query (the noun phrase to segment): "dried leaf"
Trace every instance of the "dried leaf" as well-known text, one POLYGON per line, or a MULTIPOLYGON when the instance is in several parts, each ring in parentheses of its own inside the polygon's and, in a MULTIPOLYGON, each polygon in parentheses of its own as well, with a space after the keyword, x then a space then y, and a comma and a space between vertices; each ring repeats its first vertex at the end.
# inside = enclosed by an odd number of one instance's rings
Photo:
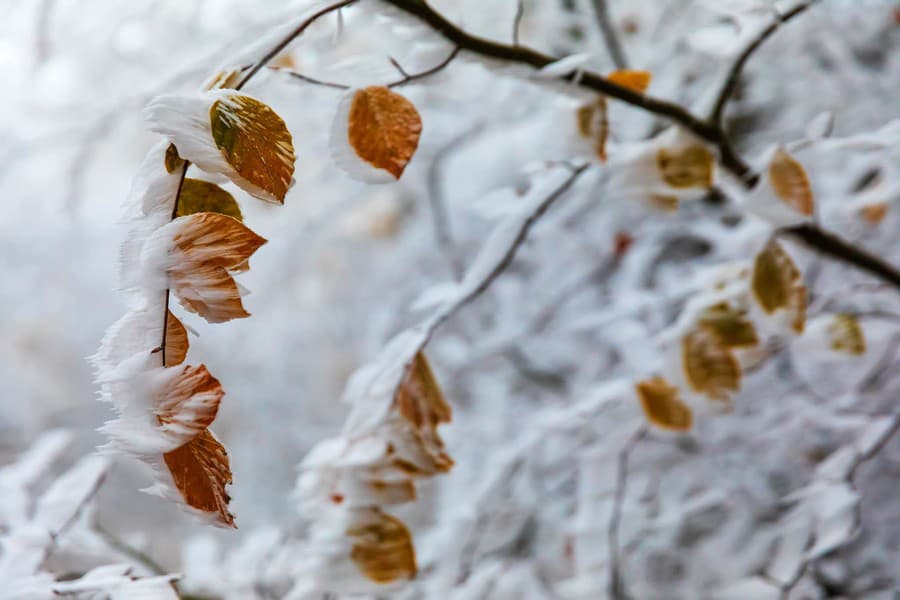
POLYGON ((438 424, 450 422, 452 414, 450 406, 445 400, 424 353, 420 351, 415 356, 409 371, 406 377, 399 387, 395 399, 400 414, 416 428, 434 431, 438 424))
POLYGON ((196 179, 186 178, 183 183, 179 197, 176 217, 179 217, 202 212, 210 212, 226 215, 240 221, 244 220, 239 206, 231 194, 214 183, 196 179))
POLYGON ((166 385, 156 407, 156 415, 163 428, 185 439, 192 438, 204 432, 215 419, 221 399, 225 393, 217 379, 211 375, 203 364, 198 367, 185 366, 183 370, 166 385))
POLYGON ((806 314, 806 290, 799 271, 789 256, 775 240, 771 240, 756 257, 752 277, 752 289, 755 297, 766 313, 772 313, 781 308, 793 312, 795 316, 792 326, 797 333, 802 333, 804 327, 806 314))
POLYGON ((685 375, 688 383, 694 391, 704 394, 712 400, 728 401, 730 394, 739 390, 741 375, 739 364, 730 349, 721 343, 716 335, 709 328, 699 328, 683 336, 682 345, 682 358, 685 375))
POLYGON ((801 214, 808 216, 813 214, 814 201, 811 186, 805 170, 802 165, 783 149, 777 148, 768 169, 769 179, 776 196, 801 214))
POLYGON ((756 330, 752 322, 746 317, 745 313, 736 309, 725 303, 720 303, 706 309, 700 316, 698 320, 700 326, 709 328, 716 336, 720 342, 727 347, 744 347, 757 345, 759 341, 756 330))
POLYGON ((888 202, 879 202, 867 205, 860 208, 860 214, 869 224, 876 225, 881 223, 887 214, 889 207, 888 202))
POLYGON ((227 70, 220 71, 209 80, 206 86, 206 90, 221 89, 227 89, 235 87, 239 81, 242 71, 241 69, 225 69, 227 70))
POLYGON ((173 222, 180 226, 173 239, 176 248, 184 254, 184 259, 188 261, 215 265, 229 269, 242 268, 256 250, 266 243, 265 239, 257 234, 233 217, 213 212, 200 212, 181 217, 173 222))
POLYGON ((231 483, 232 479, 227 452, 209 430, 205 430, 200 434, 179 448, 164 454, 164 460, 171 473, 174 483, 187 505, 215 516, 221 525, 235 527, 233 515, 228 511, 229 496, 225 490, 225 486, 231 483))
POLYGON ((243 306, 238 285, 224 267, 210 264, 192 265, 189 275, 184 277, 173 277, 172 289, 186 310, 198 314, 212 324, 250 316, 243 306))
POLYGON ((605 162, 607 158, 606 145, 609 136, 608 103, 605 96, 601 96, 595 101, 580 106, 576 114, 579 132, 584 137, 593 141, 594 150, 599 160, 605 162))
POLYGON ((852 355, 861 355, 865 353, 866 349, 866 343, 864 333, 857 317, 850 314, 841 313, 835 315, 828 327, 828 333, 830 337, 832 350, 852 355))
POLYGON ((665 212, 673 212, 678 210, 679 200, 677 196, 658 194, 650 194, 649 201, 652 207, 665 212))
POLYGON ((678 390, 661 377, 655 377, 638 383, 636 389, 642 407, 649 422, 661 428, 676 431, 688 431, 692 425, 692 414, 689 407, 678 398, 678 390))
POLYGON ((657 154, 657 165, 662 179, 669 186, 678 189, 697 187, 707 188, 712 185, 713 179, 714 156, 706 147, 697 145, 674 150, 660 149, 657 154))
POLYGON ((189 346, 187 331, 183 324, 169 310, 167 314, 166 331, 165 356, 165 367, 176 366, 182 363, 185 359, 189 346))
POLYGON ((184 165, 184 160, 179 155, 176 146, 170 143, 165 152, 164 165, 168 173, 172 173, 184 165))
POLYGON ((389 172, 395 179, 399 179, 417 148, 422 127, 421 119, 414 105, 404 97, 383 86, 372 86, 356 91, 353 95, 349 110, 347 135, 349 143, 360 159, 379 169, 389 172))
POLYGON ((652 77, 650 71, 638 70, 621 69, 611 72, 605 78, 611 82, 641 94, 645 92, 650 83, 652 77))
POLYGON ((350 557, 367 578, 379 584, 383 584, 403 579, 413 579, 417 573, 417 568, 414 548, 409 530, 399 519, 378 510, 374 521, 348 529, 346 534, 354 540, 350 557))
POLYGON ((225 159, 241 177, 257 189, 248 189, 249 193, 261 199, 282 203, 292 180, 295 158, 291 135, 282 119, 267 105, 251 97, 235 94, 224 100, 217 100, 210 109, 210 121, 213 140, 225 159))

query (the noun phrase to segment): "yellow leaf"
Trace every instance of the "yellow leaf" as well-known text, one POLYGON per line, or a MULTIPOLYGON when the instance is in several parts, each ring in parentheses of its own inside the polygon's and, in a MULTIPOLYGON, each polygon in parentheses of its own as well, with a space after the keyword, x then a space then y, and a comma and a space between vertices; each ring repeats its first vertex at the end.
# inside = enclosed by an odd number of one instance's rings
POLYGON ((621 69, 612 72, 605 78, 611 82, 641 94, 645 92, 650 83, 652 77, 650 71, 638 70, 621 69))
POLYGON ((688 431, 692 425, 692 414, 690 408, 679 399, 677 389, 661 377, 655 377, 636 384, 636 390, 644 412, 649 422, 661 428, 676 431, 688 431))
POLYGON ((374 167, 388 172, 398 180, 417 148, 422 127, 421 119, 414 105, 404 97, 383 86, 372 86, 354 92, 349 111, 347 136, 349 144, 360 158, 374 167))
POLYGON ((167 316, 166 333, 165 356, 165 366, 175 366, 180 364, 184 361, 189 348, 189 344, 187 332, 183 324, 169 310, 167 316))
POLYGON ((836 314, 828 327, 828 333, 830 337, 832 350, 852 355, 861 355, 865 353, 866 349, 866 343, 864 333, 857 317, 853 315, 841 313, 843 314, 836 314))
POLYGON ((180 157, 174 144, 170 143, 166 151, 164 161, 164 165, 168 173, 173 173, 176 169, 181 168, 184 164, 184 160, 180 157))
POLYGON ((789 256, 775 240, 771 240, 756 257, 752 277, 752 289, 755 297, 765 312, 771 313, 781 309, 789 310, 794 314, 793 329, 798 333, 802 333, 805 324, 806 308, 806 290, 799 271, 789 256))
POLYGON ((225 486, 233 482, 227 452, 221 444, 207 429, 183 446, 164 454, 164 460, 172 476, 173 482, 188 506, 210 514, 223 526, 234 527, 234 517, 228 510, 229 496, 225 490, 225 486))
POLYGON ((398 519, 380 511, 376 511, 372 521, 347 529, 347 535, 353 539, 353 545, 350 554, 352 560, 368 579, 380 584, 384 584, 403 579, 413 579, 417 573, 415 551, 409 529, 398 519))
POLYGON ((758 344, 758 337, 753 323, 746 318, 745 314, 726 303, 720 303, 706 309, 700 316, 698 320, 700 326, 709 328, 723 345, 730 347, 744 347, 758 344))
POLYGON ((246 190, 259 199, 282 203, 292 180, 295 159, 292 137, 283 120, 267 105, 251 97, 235 94, 226 99, 215 101, 210 110, 211 129, 213 140, 225 159, 235 170, 241 178, 252 185, 246 190))
POLYGON ((683 336, 682 345, 682 359, 686 380, 693 390, 706 395, 711 399, 723 401, 728 400, 731 394, 739 389, 741 376, 740 367, 731 350, 720 342, 715 334, 709 328, 699 328, 683 336))
POLYGON ((706 147, 697 145, 675 150, 660 149, 657 154, 657 165, 662 179, 669 186, 678 189, 697 187, 707 188, 712 185, 713 179, 714 156, 706 147))
POLYGON ((226 215, 239 221, 243 219, 240 208, 232 195, 214 183, 190 178, 186 178, 183 183, 178 203, 176 217, 202 212, 212 212, 226 215))
POLYGON ((813 214, 814 201, 811 186, 805 170, 802 165, 783 149, 778 148, 775 153, 769 166, 769 179, 776 196, 801 214, 808 216, 813 214))

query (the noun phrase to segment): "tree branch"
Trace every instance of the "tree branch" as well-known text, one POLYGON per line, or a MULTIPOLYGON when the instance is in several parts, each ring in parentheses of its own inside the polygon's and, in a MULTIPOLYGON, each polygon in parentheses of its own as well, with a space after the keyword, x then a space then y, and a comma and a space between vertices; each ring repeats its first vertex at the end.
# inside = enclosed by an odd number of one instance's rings
POLYGON ((595 16, 607 49, 613 62, 618 69, 626 69, 628 65, 625 54, 616 30, 609 14, 607 0, 592 0, 595 16))
POLYGON ((609 570, 608 594, 614 600, 623 600, 629 597, 627 593, 621 576, 619 550, 619 528, 621 520, 621 514, 627 485, 629 456, 636 446, 647 435, 647 429, 643 425, 633 433, 625 443, 618 454, 616 487, 612 512, 608 526, 609 570))

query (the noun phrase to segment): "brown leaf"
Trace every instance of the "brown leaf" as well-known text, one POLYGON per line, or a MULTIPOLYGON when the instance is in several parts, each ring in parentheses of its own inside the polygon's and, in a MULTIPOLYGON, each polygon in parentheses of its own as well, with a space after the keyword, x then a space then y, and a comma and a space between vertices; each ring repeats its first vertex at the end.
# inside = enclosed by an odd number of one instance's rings
POLYGON ((208 90, 233 88, 239 82, 242 71, 241 69, 227 69, 217 73, 208 83, 206 89, 208 90))
POLYGON ((804 215, 809 216, 813 214, 814 201, 811 186, 805 170, 802 165, 783 149, 778 148, 775 153, 769 166, 769 179, 776 196, 794 209, 804 215))
POLYGON ((657 154, 657 165, 661 176, 664 182, 671 187, 679 189, 697 187, 707 188, 712 185, 714 160, 713 154, 704 146, 697 145, 674 150, 660 149, 657 154))
POLYGON ((682 359, 686 380, 693 390, 706 395, 711 399, 722 401, 728 400, 731 394, 739 389, 741 376, 740 367, 731 350, 720 342, 715 334, 709 328, 699 328, 683 336, 682 345, 682 359))
POLYGON ((700 316, 698 321, 700 326, 709 328, 716 336, 720 342, 727 347, 741 347, 754 346, 759 342, 755 327, 751 321, 747 319, 745 313, 736 309, 725 303, 720 303, 706 309, 700 316))
POLYGON ((831 341, 831 349, 838 352, 842 352, 851 355, 863 355, 866 351, 866 343, 864 333, 858 319, 855 315, 842 313, 835 315, 828 327, 828 331, 831 341))
POLYGON ((583 105, 578 109, 576 114, 579 132, 584 137, 593 141, 594 150, 598 158, 604 163, 607 159, 606 145, 609 136, 608 103, 605 96, 601 96, 595 101, 583 105))
POLYGON ((201 212, 179 218, 180 227, 173 239, 176 248, 183 253, 185 260, 215 265, 230 269, 241 268, 258 248, 266 243, 266 239, 257 234, 233 217, 212 212, 201 212))
POLYGON ((417 568, 414 548, 409 530, 400 520, 378 510, 372 521, 347 530, 347 535, 354 539, 350 555, 352 560, 368 579, 380 584, 384 584, 402 579, 413 579, 417 573, 417 568))
POLYGON ((688 431, 692 425, 692 414, 690 408, 679 399, 677 387, 671 386, 663 377, 655 377, 636 384, 636 390, 644 412, 649 422, 661 428, 676 431, 688 431))
POLYGON ((649 71, 639 70, 620 69, 607 74, 606 79, 611 82, 641 94, 645 92, 650 83, 652 76, 649 71))
POLYGON ((203 364, 198 367, 187 366, 165 387, 156 407, 156 415, 161 425, 179 435, 184 437, 200 435, 214 421, 224 391, 217 379, 212 376, 203 364))
POLYGON ((179 197, 176 215, 178 217, 204 212, 209 212, 221 214, 231 217, 239 221, 244 220, 239 206, 231 194, 214 183, 191 178, 186 178, 183 183, 179 197))
POLYGON ((887 214, 889 207, 888 202, 879 202, 867 205, 860 208, 860 214, 869 224, 876 225, 881 223, 887 214))
POLYGON ((187 331, 183 324, 169 310, 167 314, 166 333, 165 356, 165 367, 176 366, 182 363, 185 359, 189 346, 187 331))
POLYGON ((229 496, 225 490, 225 486, 232 483, 232 479, 227 452, 209 430, 205 430, 183 446, 164 454, 164 460, 171 473, 174 483, 188 506, 215 516, 220 524, 235 528, 233 515, 228 511, 229 496))
POLYGON ((243 306, 237 284, 225 268, 212 264, 191 264, 186 267, 190 270, 185 276, 172 276, 172 289, 186 310, 198 314, 212 324, 250 316, 243 306))
POLYGON ((350 145, 361 159, 376 168, 388 172, 398 180, 417 148, 422 127, 421 119, 414 105, 404 97, 383 86, 371 86, 355 92, 350 106, 348 122, 348 140, 350 145))
POLYGON ((180 157, 174 144, 170 143, 166 151, 164 161, 164 165, 168 173, 173 173, 176 169, 181 168, 184 164, 184 160, 180 157))
POLYGON ((661 194, 651 194, 649 197, 649 201, 651 206, 656 209, 665 212, 673 212, 677 211, 679 204, 679 200, 677 196, 661 194))
MULTIPOLYGON (((251 187, 243 186, 250 193, 260 199, 282 203, 292 180, 295 159, 292 137, 283 120, 267 105, 251 97, 235 94, 226 99, 215 101, 210 110, 211 129, 213 140, 225 159, 243 179, 250 183, 251 187)), ((238 185, 244 183, 235 179, 238 185)))
POLYGON ((778 242, 772 239, 756 257, 752 277, 752 290, 755 297, 765 312, 772 313, 780 309, 790 310, 794 314, 793 328, 798 334, 803 332, 806 314, 806 290, 799 271, 791 259, 778 242))
POLYGON ((441 423, 450 422, 452 415, 451 408, 444 398, 424 353, 420 351, 415 356, 408 373, 399 387, 394 401, 401 415, 415 427, 419 429, 433 430, 441 423))

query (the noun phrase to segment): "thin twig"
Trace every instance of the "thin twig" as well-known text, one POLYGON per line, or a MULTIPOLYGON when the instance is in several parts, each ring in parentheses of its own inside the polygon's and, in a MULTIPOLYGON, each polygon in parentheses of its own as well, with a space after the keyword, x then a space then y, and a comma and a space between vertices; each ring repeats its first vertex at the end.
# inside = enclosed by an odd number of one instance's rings
POLYGON ((517 4, 516 11, 513 22, 512 37, 514 47, 519 45, 520 35, 520 28, 521 22, 524 16, 524 0, 517 0, 517 4))
POLYGON ((149 571, 154 574, 161 576, 170 573, 168 571, 147 554, 123 542, 108 530, 101 526, 99 522, 95 519, 92 525, 93 531, 103 538, 106 543, 114 549, 145 567, 149 571))
POLYGON ((391 59, 403 76, 401 80, 386 84, 390 88, 401 86, 416 80, 424 78, 434 74, 440 71, 449 65, 456 57, 461 49, 457 46, 450 52, 448 56, 436 65, 418 73, 410 74, 406 73, 396 62, 391 59))
POLYGON ((593 0, 593 5, 597 23, 601 31, 604 42, 612 60, 617 69, 624 69, 628 68, 628 63, 621 43, 614 25, 610 17, 606 0, 593 0))
POLYGON ((756 36, 741 53, 733 64, 713 106, 710 117, 710 122, 722 128, 724 110, 738 84, 742 70, 749 59, 761 46, 768 38, 778 30, 780 26, 808 9, 816 0, 807 0, 787 11, 778 15, 776 19, 756 36))
POLYGON ((619 530, 623 505, 627 486, 629 456, 636 446, 647 434, 647 429, 641 425, 625 443, 618 454, 617 463, 617 476, 613 507, 608 526, 609 575, 608 592, 612 600, 623 600, 628 598, 621 575, 619 551, 619 530))

